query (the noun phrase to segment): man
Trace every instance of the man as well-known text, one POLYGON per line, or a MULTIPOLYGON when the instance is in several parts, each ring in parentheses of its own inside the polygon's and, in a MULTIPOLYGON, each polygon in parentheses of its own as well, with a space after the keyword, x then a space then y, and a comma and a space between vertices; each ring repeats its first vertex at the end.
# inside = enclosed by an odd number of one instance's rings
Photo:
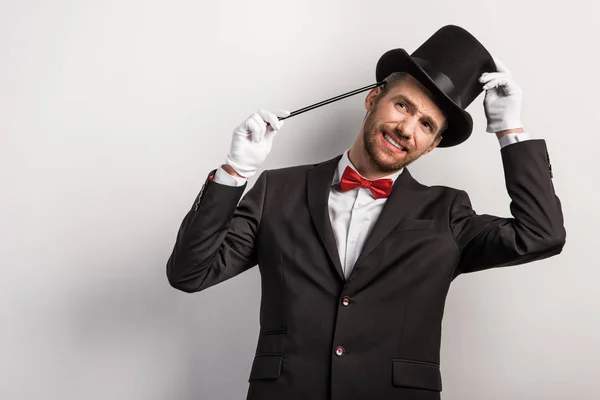
POLYGON ((294 399, 337 400, 439 399, 442 388, 439 360, 444 303, 451 282, 458 274, 530 262, 560 253, 566 241, 560 202, 554 191, 545 140, 528 139, 520 121, 522 92, 500 61, 494 61, 482 45, 464 29, 450 25, 439 30, 409 57, 401 48, 383 54, 377 65, 377 80, 385 83, 371 90, 364 101, 367 112, 357 139, 349 150, 325 162, 264 171, 238 205, 248 177, 252 176, 269 153, 274 136, 283 124, 274 113, 261 110, 235 129, 226 164, 212 172, 182 224, 166 270, 171 286, 187 292, 199 292, 259 264, 262 288, 259 338, 249 380, 248 400, 294 399), (474 213, 467 192, 443 186, 426 186, 417 182, 405 167, 437 147, 457 146, 470 136, 473 121, 465 109, 482 90, 486 90, 484 102, 488 130, 499 137, 513 219, 474 213))

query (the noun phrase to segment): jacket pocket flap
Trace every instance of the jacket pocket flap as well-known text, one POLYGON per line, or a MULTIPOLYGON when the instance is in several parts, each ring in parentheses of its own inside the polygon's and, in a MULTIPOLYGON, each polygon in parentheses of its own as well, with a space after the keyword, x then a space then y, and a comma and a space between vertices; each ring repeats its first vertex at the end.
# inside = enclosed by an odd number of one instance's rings
POLYGON ((283 355, 261 355, 255 357, 252 366, 249 378, 249 381, 257 379, 276 379, 280 376, 282 365, 283 355))
POLYGON ((435 220, 429 219, 402 219, 394 228, 393 230, 401 230, 422 229, 433 229, 435 220))
POLYGON ((395 360, 393 362, 392 378, 394 386, 408 387, 431 390, 441 392, 442 388, 441 374, 439 366, 422 362, 406 360, 405 361, 395 360))

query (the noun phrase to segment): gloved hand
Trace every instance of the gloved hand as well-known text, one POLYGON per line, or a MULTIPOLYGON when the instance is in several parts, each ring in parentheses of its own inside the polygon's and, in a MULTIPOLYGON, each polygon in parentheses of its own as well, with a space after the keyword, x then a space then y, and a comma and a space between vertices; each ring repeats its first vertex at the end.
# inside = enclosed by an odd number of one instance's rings
POLYGON ((478 81, 484 84, 483 89, 486 90, 484 101, 484 108, 487 121, 487 132, 498 132, 504 130, 522 127, 521 114, 523 91, 515 82, 510 72, 500 60, 493 58, 499 72, 483 73, 478 81))
POLYGON ((290 116, 290 112, 283 110, 278 110, 275 113, 262 109, 253 114, 244 122, 234 129, 229 152, 226 158, 225 163, 232 166, 235 171, 243 177, 248 178, 254 175, 257 169, 265 160, 271 149, 273 139, 284 123, 277 118, 290 116))

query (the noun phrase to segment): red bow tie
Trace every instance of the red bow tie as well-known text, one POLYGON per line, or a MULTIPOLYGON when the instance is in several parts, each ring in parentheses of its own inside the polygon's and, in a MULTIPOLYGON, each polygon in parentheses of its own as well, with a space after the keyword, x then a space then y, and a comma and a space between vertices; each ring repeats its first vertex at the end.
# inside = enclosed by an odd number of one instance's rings
POLYGON ((384 198, 389 196, 393 185, 392 179, 387 178, 374 180, 370 180, 363 178, 353 169, 349 166, 347 166, 343 173, 340 183, 340 187, 343 192, 361 186, 370 189, 375 198, 384 198))

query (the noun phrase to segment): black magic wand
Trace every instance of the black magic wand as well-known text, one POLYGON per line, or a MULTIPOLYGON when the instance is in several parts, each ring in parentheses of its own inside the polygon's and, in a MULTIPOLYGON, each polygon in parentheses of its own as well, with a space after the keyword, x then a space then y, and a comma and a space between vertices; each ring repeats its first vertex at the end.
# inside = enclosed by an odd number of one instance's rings
POLYGON ((344 98, 357 94, 384 84, 386 82, 385 80, 380 82, 346 93, 312 105, 307 107, 302 108, 291 112, 289 116, 285 117, 278 117, 279 120, 283 120, 305 112, 344 98))

